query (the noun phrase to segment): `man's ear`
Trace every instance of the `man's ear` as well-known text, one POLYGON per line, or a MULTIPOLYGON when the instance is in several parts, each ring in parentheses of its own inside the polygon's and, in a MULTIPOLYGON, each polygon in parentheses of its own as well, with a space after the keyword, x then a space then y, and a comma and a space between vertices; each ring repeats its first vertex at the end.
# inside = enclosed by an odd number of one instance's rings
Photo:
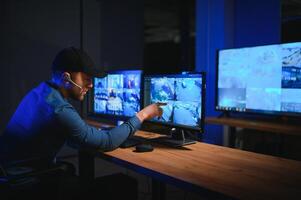
POLYGON ((71 77, 70 73, 66 72, 63 72, 62 77, 62 79, 64 83, 69 82, 71 81, 71 77))

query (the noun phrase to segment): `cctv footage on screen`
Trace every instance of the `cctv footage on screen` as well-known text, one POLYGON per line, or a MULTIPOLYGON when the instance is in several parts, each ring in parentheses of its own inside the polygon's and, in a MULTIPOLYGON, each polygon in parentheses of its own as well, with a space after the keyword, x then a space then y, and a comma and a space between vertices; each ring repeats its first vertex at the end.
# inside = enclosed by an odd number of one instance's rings
POLYGON ((116 115, 129 117, 134 116, 136 112, 140 111, 140 84, 141 78, 140 74, 132 73, 121 73, 119 74, 110 74, 104 78, 95 78, 94 83, 94 112, 96 113, 112 115, 116 115))
POLYGON ((219 52, 218 79, 218 103, 217 108, 225 110, 237 109, 235 111, 257 110, 283 112, 290 112, 301 113, 301 42, 297 43, 291 43, 275 45, 269 45, 257 47, 235 49, 223 50, 219 52))
POLYGON ((145 79, 145 93, 144 97, 145 105, 158 102, 163 102, 168 104, 166 106, 162 106, 163 110, 163 114, 161 118, 155 119, 153 120, 177 125, 184 125, 189 126, 198 127, 200 123, 201 117, 202 101, 201 103, 202 95, 202 77, 185 77, 149 77, 145 79))

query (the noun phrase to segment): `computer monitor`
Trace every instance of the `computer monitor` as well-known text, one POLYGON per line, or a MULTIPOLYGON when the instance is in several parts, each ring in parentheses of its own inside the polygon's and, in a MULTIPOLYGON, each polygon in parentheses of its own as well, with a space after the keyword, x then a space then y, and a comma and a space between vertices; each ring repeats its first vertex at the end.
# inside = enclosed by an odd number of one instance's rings
POLYGON ((106 77, 102 78, 95 77, 93 81, 94 85, 94 88, 92 92, 90 104, 91 110, 90 114, 96 115, 97 116, 108 117, 116 119, 121 120, 134 116, 136 112, 140 111, 141 103, 141 82, 142 70, 118 70, 118 71, 110 71, 106 77))
MULTIPOLYGON (((191 132, 191 131, 203 133, 204 120, 205 86, 205 73, 184 73, 182 74, 156 75, 144 76, 144 106, 154 103, 159 102, 167 103, 168 105, 162 106, 163 114, 161 118, 156 118, 150 121, 151 123, 155 123, 170 127, 173 134, 171 139, 178 139, 180 135, 181 140, 185 139, 187 131, 191 132)), ((181 146, 185 144, 184 142, 181 146)))
POLYGON ((290 43, 250 47, 230 49, 223 49, 218 51, 217 73, 216 96, 216 109, 220 111, 231 112, 249 113, 270 114, 267 116, 276 115, 292 115, 296 116, 301 114, 301 42, 290 43))

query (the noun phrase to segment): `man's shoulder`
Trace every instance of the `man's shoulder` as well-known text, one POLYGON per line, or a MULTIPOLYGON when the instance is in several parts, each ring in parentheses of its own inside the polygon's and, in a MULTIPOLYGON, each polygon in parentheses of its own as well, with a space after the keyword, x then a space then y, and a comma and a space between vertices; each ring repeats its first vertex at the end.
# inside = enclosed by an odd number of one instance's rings
POLYGON ((60 113, 63 111, 70 110, 74 110, 73 106, 69 103, 67 99, 65 99, 56 87, 55 87, 50 83, 46 81, 41 83, 34 89, 34 93, 38 96, 43 103, 45 105, 56 113, 60 113))
POLYGON ((65 106, 70 105, 66 99, 64 99, 58 90, 50 85, 48 82, 43 82, 37 87, 40 87, 43 98, 48 104, 54 107, 61 106, 65 106))

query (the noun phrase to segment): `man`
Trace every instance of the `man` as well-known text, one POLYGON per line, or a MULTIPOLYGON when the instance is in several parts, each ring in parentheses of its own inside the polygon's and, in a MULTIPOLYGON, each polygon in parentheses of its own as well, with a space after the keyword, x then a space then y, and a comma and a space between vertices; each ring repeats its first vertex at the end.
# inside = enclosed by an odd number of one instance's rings
POLYGON ((71 99, 82 101, 89 90, 93 87, 92 82, 92 76, 105 76, 104 72, 95 68, 92 60, 85 52, 73 47, 64 49, 58 53, 53 62, 52 67, 52 79, 42 83, 31 91, 24 97, 8 124, 4 132, 0 138, 0 159, 1 163, 8 163, 21 160, 42 159, 47 163, 55 160, 56 155, 66 142, 80 148, 86 148, 94 150, 110 151, 115 149, 121 144, 140 127, 142 122, 147 119, 162 115, 162 110, 159 104, 153 104, 146 107, 140 111, 126 122, 110 130, 100 130, 85 123, 75 109, 67 100, 71 99))

